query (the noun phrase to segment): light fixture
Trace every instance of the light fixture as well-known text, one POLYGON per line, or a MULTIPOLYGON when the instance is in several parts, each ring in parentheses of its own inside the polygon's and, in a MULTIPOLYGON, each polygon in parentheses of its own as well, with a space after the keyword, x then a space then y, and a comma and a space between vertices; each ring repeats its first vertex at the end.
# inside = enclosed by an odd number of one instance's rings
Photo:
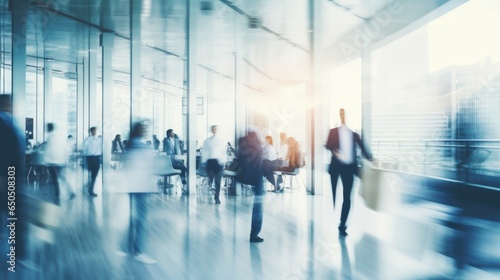
POLYGON ((210 0, 204 0, 200 2, 200 9, 202 14, 207 15, 211 14, 211 13, 213 10, 214 6, 212 1, 210 0))
POLYGON ((248 28, 253 29, 257 29, 261 28, 262 24, 262 20, 260 18, 256 17, 248 17, 248 28))

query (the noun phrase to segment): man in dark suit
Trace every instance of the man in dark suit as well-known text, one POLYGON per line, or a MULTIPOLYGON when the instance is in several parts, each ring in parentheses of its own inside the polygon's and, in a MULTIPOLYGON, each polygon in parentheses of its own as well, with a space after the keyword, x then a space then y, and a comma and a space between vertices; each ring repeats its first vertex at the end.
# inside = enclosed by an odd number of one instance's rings
POLYGON ((164 151, 167 155, 171 155, 171 156, 175 155, 180 154, 180 152, 178 144, 174 137, 174 133, 173 129, 168 129, 166 133, 166 136, 163 141, 163 153, 164 151))
POLYGON ((163 143, 163 152, 164 152, 171 157, 172 164, 174 169, 178 169, 182 172, 180 176, 183 184, 186 184, 186 176, 187 168, 184 164, 182 160, 179 160, 175 159, 175 155, 179 155, 181 154, 180 145, 174 136, 174 132, 173 129, 168 129, 166 133, 167 138, 164 138, 163 143))
POLYGON ((348 128, 345 124, 345 109, 340 109, 341 126, 331 129, 328 136, 326 147, 332 154, 332 158, 329 170, 331 180, 334 208, 335 206, 337 181, 340 175, 343 187, 343 202, 341 214, 341 218, 339 227, 339 233, 342 237, 347 235, 346 229, 347 229, 346 223, 351 205, 351 194, 353 186, 354 174, 355 176, 357 168, 356 149, 356 143, 361 149, 362 153, 367 159, 371 160, 372 158, 365 148, 359 135, 348 128))

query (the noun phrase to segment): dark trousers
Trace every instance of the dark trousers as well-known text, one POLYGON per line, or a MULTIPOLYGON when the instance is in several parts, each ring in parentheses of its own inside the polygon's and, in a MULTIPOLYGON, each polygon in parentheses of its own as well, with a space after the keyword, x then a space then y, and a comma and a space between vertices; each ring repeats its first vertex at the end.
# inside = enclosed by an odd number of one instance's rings
POLYGON ((252 216, 251 229, 250 238, 252 238, 257 237, 260 232, 262 227, 263 217, 263 203, 265 191, 264 192, 263 179, 259 178, 255 186, 255 190, 254 203, 252 211, 252 216))
POLYGON ((54 184, 55 194, 56 197, 59 197, 60 193, 59 179, 62 179, 61 173, 63 169, 63 167, 61 166, 56 166, 52 165, 47 167, 50 175, 52 178, 54 184))
POLYGON ((186 182, 186 174, 188 169, 187 168, 184 164, 182 160, 177 160, 173 157, 175 156, 171 156, 172 164, 173 168, 176 169, 181 170, 181 172, 180 176, 183 183, 184 185, 186 182))
POLYGON ((87 163, 87 165, 91 175, 91 181, 88 189, 89 193, 94 193, 94 187, 95 183, 100 167, 100 156, 88 156, 86 157, 87 163))
MULTIPOLYGON (((274 160, 272 161, 265 159, 264 159, 262 163, 262 171, 267 180, 274 186, 275 190, 278 190, 278 185, 280 182, 276 182, 274 175, 275 175, 275 171, 280 171, 282 167, 283 163, 283 160, 279 159, 274 160)), ((279 177, 282 175, 278 175, 278 179, 281 179, 281 182, 282 182, 282 177, 279 177)))
POLYGON ((339 228, 344 229, 346 228, 346 223, 349 213, 351 205, 351 196, 353 185, 354 176, 356 169, 356 164, 352 164, 348 165, 337 162, 332 162, 330 168, 330 175, 332 188, 333 202, 335 208, 336 195, 336 191, 338 178, 340 176, 342 182, 343 188, 343 202, 342 207, 340 224, 339 228))
POLYGON ((212 182, 216 183, 215 184, 215 200, 219 199, 221 179, 223 170, 224 169, 222 165, 220 165, 217 159, 208 159, 206 163, 206 169, 209 180, 208 181, 209 186, 212 186, 212 182))
POLYGON ((145 222, 147 218, 147 200, 148 194, 144 193, 130 193, 130 222, 128 231, 125 235, 122 245, 123 250, 133 255, 137 255, 144 252, 145 226, 145 222))

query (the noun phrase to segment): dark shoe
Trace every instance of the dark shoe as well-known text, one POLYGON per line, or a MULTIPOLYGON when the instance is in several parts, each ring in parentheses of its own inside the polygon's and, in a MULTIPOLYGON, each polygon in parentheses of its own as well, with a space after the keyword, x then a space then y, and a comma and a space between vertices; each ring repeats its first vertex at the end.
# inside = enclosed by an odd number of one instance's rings
POLYGON ((264 241, 264 239, 257 236, 253 237, 250 237, 250 242, 253 243, 259 243, 264 241))
POLYGON ((346 231, 347 227, 346 228, 345 224, 340 224, 338 228, 339 230, 339 235, 342 236, 346 236, 348 235, 346 231))
POLYGON ((97 197, 97 194, 93 193, 94 192, 89 192, 89 195, 92 197, 97 197))
POLYGON ((342 236, 347 236, 347 231, 346 233, 347 227, 345 226, 346 225, 341 223, 339 226, 339 235, 342 236))
POLYGON ((215 203, 217 204, 221 204, 220 200, 217 198, 215 198, 215 203))
POLYGON ((134 260, 141 263, 146 264, 156 264, 157 262, 156 260, 145 254, 141 253, 141 254, 134 256, 134 260))

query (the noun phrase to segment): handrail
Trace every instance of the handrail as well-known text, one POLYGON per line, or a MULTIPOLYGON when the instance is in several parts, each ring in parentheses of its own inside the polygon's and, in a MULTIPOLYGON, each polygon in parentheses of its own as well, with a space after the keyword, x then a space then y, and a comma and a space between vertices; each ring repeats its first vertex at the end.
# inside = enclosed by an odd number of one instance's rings
POLYGON ((420 175, 430 177, 438 177, 449 180, 456 180, 474 185, 482 185, 486 181, 488 185, 483 186, 498 188, 500 184, 500 139, 437 139, 415 140, 391 140, 381 139, 371 142, 373 155, 377 160, 381 169, 404 173, 408 172, 416 175, 420 175))

